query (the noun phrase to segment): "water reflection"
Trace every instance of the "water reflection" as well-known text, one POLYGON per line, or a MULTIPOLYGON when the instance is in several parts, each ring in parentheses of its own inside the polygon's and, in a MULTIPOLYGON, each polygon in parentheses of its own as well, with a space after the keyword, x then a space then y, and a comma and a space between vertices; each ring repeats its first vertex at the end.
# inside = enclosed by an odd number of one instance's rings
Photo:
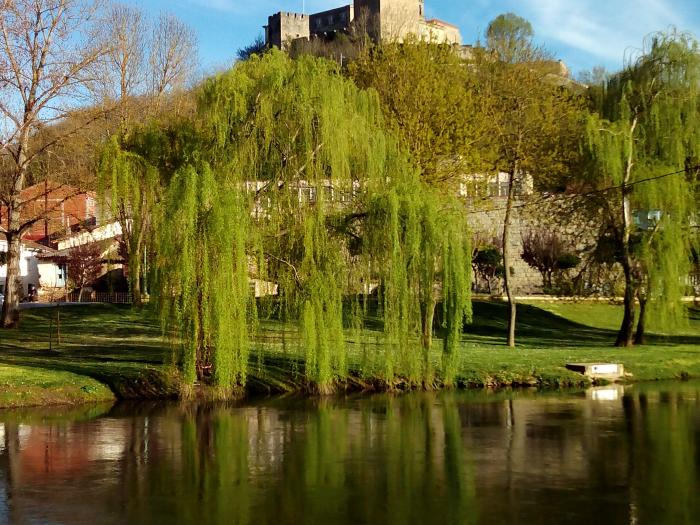
POLYGON ((620 390, 616 387, 577 394, 547 395, 524 392, 505 394, 446 393, 317 400, 273 400, 244 405, 122 405, 57 416, 33 413, 0 412, 0 522, 19 523, 456 523, 586 523, 604 518, 607 523, 698 523, 700 483, 700 383, 687 383, 620 390))

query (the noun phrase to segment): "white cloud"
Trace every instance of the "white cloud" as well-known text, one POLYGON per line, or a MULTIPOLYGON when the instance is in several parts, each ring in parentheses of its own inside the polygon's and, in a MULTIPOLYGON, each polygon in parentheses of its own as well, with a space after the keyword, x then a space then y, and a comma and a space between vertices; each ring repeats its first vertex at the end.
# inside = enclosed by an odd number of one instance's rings
POLYGON ((606 61, 620 61, 624 55, 634 54, 641 45, 644 36, 654 31, 662 30, 672 25, 681 27, 683 20, 666 0, 638 0, 633 4, 627 0, 615 0, 588 2, 569 0, 524 0, 519 4, 531 22, 540 40, 549 41, 553 40, 606 61))

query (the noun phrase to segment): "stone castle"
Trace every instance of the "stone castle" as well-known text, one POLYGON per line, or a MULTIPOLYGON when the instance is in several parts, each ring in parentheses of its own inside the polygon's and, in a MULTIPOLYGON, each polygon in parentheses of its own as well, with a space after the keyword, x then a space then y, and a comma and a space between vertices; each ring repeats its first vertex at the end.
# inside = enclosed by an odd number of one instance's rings
POLYGON ((303 13, 279 12, 268 17, 268 24, 264 26, 266 45, 285 48, 296 39, 331 38, 337 34, 348 34, 353 27, 369 35, 375 42, 390 41, 401 41, 409 35, 413 35, 420 39, 441 43, 461 45, 461 35, 458 27, 437 19, 425 19, 424 0, 354 0, 353 4, 308 15, 303 13))

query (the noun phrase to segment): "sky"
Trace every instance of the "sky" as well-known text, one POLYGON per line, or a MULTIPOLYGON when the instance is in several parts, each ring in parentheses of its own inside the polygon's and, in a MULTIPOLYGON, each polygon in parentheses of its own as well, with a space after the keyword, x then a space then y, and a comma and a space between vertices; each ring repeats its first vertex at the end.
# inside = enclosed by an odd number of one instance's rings
MULTIPOLYGON (((653 32, 674 27, 683 31, 688 31, 700 38, 700 0, 425 0, 426 17, 438 18, 460 26, 464 44, 473 44, 481 37, 490 20, 502 13, 513 12, 531 22, 537 42, 567 64, 574 75, 597 66, 603 66, 610 71, 616 71, 642 48, 645 36, 653 32)), ((199 38, 200 56, 204 74, 230 66, 233 62, 236 50, 252 41, 263 32, 262 27, 267 22, 267 16, 279 11, 314 12, 351 3, 351 0, 122 0, 156 14, 162 10, 170 11, 195 28, 199 38)))

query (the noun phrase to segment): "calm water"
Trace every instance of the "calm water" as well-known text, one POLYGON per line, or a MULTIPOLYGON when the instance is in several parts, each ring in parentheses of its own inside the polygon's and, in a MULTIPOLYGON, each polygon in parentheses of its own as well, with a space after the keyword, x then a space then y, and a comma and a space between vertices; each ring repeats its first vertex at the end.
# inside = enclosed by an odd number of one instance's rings
POLYGON ((442 393, 313 400, 275 399, 237 405, 187 406, 173 404, 116 405, 71 411, 0 411, 0 523, 100 524, 193 523, 201 524, 372 523, 440 523, 481 524, 596 523, 669 524, 700 523, 700 382, 626 388, 613 387, 579 393, 442 393))

